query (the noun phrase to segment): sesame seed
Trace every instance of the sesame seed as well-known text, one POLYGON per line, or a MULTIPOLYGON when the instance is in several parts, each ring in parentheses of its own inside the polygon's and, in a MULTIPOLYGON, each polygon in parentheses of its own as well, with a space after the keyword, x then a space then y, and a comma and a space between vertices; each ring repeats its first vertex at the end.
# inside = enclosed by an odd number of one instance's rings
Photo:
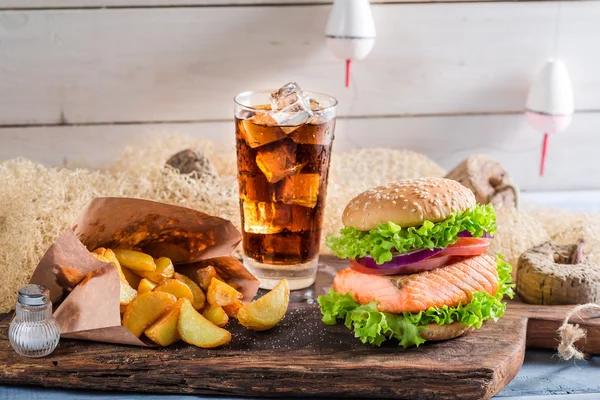
POLYGON ((411 212, 414 213, 417 211, 414 207, 412 210, 411 208, 411 212))
POLYGON ((408 208, 406 207, 408 206, 403 206, 402 208, 403 210, 408 208))
POLYGON ((391 202, 394 204, 396 204, 396 201, 394 200, 391 202))

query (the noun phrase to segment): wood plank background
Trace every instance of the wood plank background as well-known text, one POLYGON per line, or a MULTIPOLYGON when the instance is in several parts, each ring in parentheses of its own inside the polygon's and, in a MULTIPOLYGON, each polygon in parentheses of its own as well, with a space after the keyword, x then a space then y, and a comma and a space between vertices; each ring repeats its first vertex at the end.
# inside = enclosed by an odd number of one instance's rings
MULTIPOLYGON (((239 5, 250 6, 275 5, 283 6, 288 5, 319 4, 332 4, 333 0, 4 0, 0 3, 3 9, 41 9, 64 8, 95 8, 99 7, 110 8, 170 7, 179 7, 196 6, 200 7, 209 6, 235 6, 239 5)), ((372 0, 371 4, 381 4, 426 3, 449 2, 480 2, 480 0, 432 0, 428 1, 416 0, 372 0)), ((501 1, 499 0, 482 0, 485 1, 501 1)), ((511 0, 514 1, 530 1, 528 0, 511 0)), ((553 1, 551 0, 535 0, 538 1, 553 1)))
POLYGON ((275 87, 294 79, 304 87, 329 93, 339 98, 341 119, 337 127, 336 150, 358 147, 405 147, 427 153, 448 169, 473 152, 487 152, 504 163, 521 187, 528 190, 600 189, 600 164, 595 157, 600 145, 600 54, 593 49, 600 39, 600 2, 530 2, 424 3, 379 1, 372 6, 379 38, 369 59, 354 64, 351 89, 343 88, 343 63, 332 56, 322 38, 331 1, 217 0, 144 0, 139 2, 106 0, 1 0, 0 15, 0 160, 22 155, 55 166, 66 160, 86 159, 95 167, 105 167, 117 158, 123 147, 157 132, 181 132, 208 139, 232 141, 232 97, 242 90, 275 87), (566 62, 573 80, 577 112, 570 130, 551 139, 547 174, 543 179, 536 176, 541 135, 531 129, 521 115, 530 81, 544 60, 556 54, 566 62), (89 151, 101 142, 106 150, 101 153, 89 151))

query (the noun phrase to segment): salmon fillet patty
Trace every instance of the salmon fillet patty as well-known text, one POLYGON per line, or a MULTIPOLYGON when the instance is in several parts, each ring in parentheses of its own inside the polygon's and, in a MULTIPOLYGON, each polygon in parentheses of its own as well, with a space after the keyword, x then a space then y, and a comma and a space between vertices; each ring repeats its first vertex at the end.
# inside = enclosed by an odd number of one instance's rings
POLYGON ((495 260, 487 254, 475 257, 467 258, 433 270, 407 275, 394 275, 390 276, 372 275, 361 273, 349 268, 340 271, 335 278, 333 287, 336 292, 344 294, 350 292, 357 303, 366 304, 374 301, 378 302, 377 307, 380 312, 399 313, 405 312, 416 313, 435 307, 464 305, 469 303, 474 292, 486 292, 494 296, 498 288, 498 276, 495 260))

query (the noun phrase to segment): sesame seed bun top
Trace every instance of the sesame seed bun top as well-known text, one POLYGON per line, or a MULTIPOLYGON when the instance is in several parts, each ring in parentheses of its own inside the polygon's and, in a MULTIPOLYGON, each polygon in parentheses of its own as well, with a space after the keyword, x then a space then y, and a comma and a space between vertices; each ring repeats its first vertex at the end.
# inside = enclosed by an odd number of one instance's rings
POLYGON ((456 181, 442 178, 422 178, 418 179, 408 179, 390 183, 384 186, 375 187, 360 194, 350 201, 343 213, 342 220, 345 227, 352 227, 365 231, 375 229, 379 223, 393 222, 403 227, 417 226, 422 225, 424 221, 438 222, 447 219, 452 212, 463 211, 476 205, 475 197, 471 190, 456 181))

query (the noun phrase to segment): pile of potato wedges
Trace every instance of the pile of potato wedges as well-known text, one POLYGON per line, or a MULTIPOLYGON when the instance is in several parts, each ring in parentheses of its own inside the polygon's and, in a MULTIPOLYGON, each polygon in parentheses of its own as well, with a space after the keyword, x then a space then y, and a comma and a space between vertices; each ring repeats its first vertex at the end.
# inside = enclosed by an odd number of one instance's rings
POLYGON ((239 323, 246 328, 257 331, 267 330, 275 326, 286 314, 289 301, 289 289, 286 279, 282 280, 272 291, 252 302, 243 302, 242 296, 235 284, 229 284, 219 275, 214 267, 209 266, 199 270, 195 279, 176 272, 173 264, 169 258, 164 257, 156 258, 137 250, 99 248, 90 253, 99 261, 112 263, 119 273, 120 281, 120 304, 122 316, 122 324, 138 337, 144 335, 154 342, 162 346, 168 346, 180 340, 202 348, 212 348, 224 345, 231 341, 231 333, 224 328, 231 318, 237 318, 239 323))

